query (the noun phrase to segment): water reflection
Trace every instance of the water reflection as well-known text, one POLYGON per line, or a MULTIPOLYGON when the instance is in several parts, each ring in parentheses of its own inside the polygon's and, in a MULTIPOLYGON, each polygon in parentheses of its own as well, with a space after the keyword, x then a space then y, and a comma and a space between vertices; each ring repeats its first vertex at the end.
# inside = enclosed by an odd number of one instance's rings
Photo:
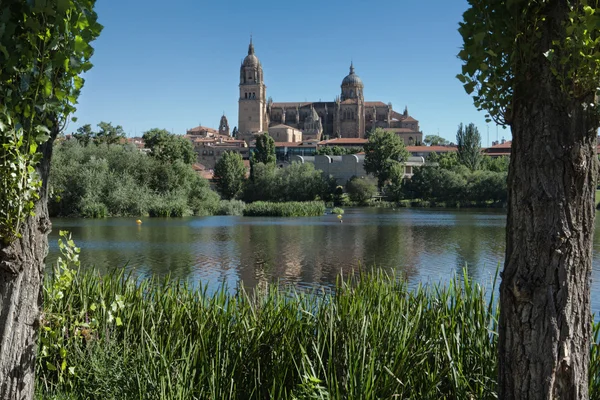
MULTIPOLYGON (((348 209, 341 224, 334 214, 315 218, 268 218, 214 217, 171 219, 148 219, 139 227, 133 219, 84 220, 80 219, 55 219, 50 241, 49 264, 58 256, 57 238, 59 229, 71 231, 76 242, 82 249, 81 257, 83 266, 94 266, 104 271, 123 266, 141 276, 170 274, 175 277, 209 285, 209 290, 214 290, 224 284, 233 289, 241 281, 248 288, 274 281, 301 287, 333 285, 340 272, 347 275, 361 268, 375 267, 407 276, 410 283, 446 281, 466 266, 469 276, 487 285, 491 282, 499 263, 503 263, 505 244, 505 215, 500 211, 391 209, 348 209)), ((593 309, 600 312, 600 285, 593 281, 593 309)), ((600 255, 600 237, 594 237, 594 256, 600 255)), ((600 272, 599 263, 595 260, 593 277, 600 272)))

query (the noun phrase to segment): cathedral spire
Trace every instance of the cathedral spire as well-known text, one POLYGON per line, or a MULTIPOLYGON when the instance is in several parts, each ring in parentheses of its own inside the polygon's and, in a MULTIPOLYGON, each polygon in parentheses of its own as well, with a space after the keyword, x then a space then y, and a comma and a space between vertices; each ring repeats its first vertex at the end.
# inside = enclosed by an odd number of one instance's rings
POLYGON ((353 60, 352 62, 351 60, 350 70, 350 74, 354 74, 353 60))
POLYGON ((254 48, 252 39, 252 35, 251 34, 250 41, 250 42, 248 50, 248 55, 253 55, 254 53, 254 48))

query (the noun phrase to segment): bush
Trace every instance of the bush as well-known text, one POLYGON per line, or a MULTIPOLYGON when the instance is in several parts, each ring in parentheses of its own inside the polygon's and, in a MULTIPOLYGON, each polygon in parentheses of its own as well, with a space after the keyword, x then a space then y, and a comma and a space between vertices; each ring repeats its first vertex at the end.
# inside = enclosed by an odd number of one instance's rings
POLYGON ((170 216, 197 214, 213 214, 218 208, 219 196, 210 189, 208 182, 197 174, 191 166, 180 160, 171 162, 167 162, 155 157, 149 157, 133 146, 125 145, 97 145, 91 144, 85 147, 74 141, 64 141, 55 146, 51 167, 49 209, 51 216, 82 216, 91 217, 114 216, 139 216, 143 215, 170 216))
POLYGON ((247 181, 244 190, 243 198, 246 202, 261 201, 285 202, 294 201, 312 201, 318 199, 327 199, 331 198, 332 182, 331 178, 324 178, 320 170, 315 170, 313 165, 310 163, 303 164, 295 162, 284 168, 277 168, 275 165, 258 163, 253 166, 253 173, 252 178, 247 181))
POLYGON ((377 182, 370 178, 365 178, 353 177, 347 182, 346 186, 346 190, 349 197, 351 201, 358 203, 360 205, 364 205, 368 204, 369 200, 377 193, 377 182))
POLYGON ((217 213, 219 215, 234 215, 239 216, 243 215, 244 210, 246 205, 243 201, 239 200, 221 200, 219 204, 219 209, 217 213))
POLYGON ((321 201, 303 202, 286 202, 282 203, 264 202, 259 201, 247 205, 244 211, 244 216, 260 216, 283 217, 316 216, 322 216, 325 212, 325 203, 321 201))

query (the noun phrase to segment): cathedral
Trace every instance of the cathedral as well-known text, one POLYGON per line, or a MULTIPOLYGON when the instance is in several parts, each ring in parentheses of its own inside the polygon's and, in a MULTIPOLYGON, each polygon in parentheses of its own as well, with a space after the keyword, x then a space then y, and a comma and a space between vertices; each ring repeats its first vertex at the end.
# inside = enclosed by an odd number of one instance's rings
POLYGON ((377 127, 394 132, 401 137, 406 145, 413 145, 422 143, 422 135, 418 121, 409 115, 407 108, 401 113, 394 111, 391 104, 378 101, 365 101, 363 93, 364 85, 351 63, 349 73, 341 82, 341 94, 331 102, 273 102, 272 98, 267 98, 262 66, 255 52, 254 46, 251 39, 248 49, 248 54, 242 62, 240 69, 238 128, 238 137, 250 142, 255 134, 268 131, 276 142, 297 142, 309 140, 321 140, 325 138, 364 138, 366 133, 377 127))

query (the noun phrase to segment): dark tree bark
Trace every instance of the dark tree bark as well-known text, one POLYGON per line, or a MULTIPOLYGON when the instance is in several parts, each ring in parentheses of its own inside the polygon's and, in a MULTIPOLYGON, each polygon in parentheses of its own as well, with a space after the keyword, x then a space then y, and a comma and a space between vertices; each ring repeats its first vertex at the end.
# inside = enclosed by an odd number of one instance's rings
MULTIPOLYGON (((590 287, 595 210, 594 206, 595 180, 597 170, 596 141, 597 117, 589 105, 595 101, 592 95, 576 99, 567 97, 552 72, 548 61, 540 54, 537 60, 516 65, 515 76, 524 77, 514 88, 514 105, 511 123, 513 142, 508 180, 509 194, 506 258, 500 289, 499 354, 499 398, 504 399, 588 399, 589 346, 591 335, 590 287)), ((548 49, 553 39, 563 39, 560 23, 567 15, 567 1, 549 1, 539 49, 548 49)))
MULTIPOLYGON (((43 153, 43 158, 37 169, 43 181, 39 200, 35 206, 35 216, 27 218, 20 230, 21 237, 7 246, 0 244, 0 400, 24 399, 34 399, 34 373, 38 331, 42 301, 42 290, 44 263, 48 248, 48 237, 51 227, 47 209, 47 187, 53 138, 39 148, 43 153)), ((52 137, 57 137, 55 131, 52 137)))

